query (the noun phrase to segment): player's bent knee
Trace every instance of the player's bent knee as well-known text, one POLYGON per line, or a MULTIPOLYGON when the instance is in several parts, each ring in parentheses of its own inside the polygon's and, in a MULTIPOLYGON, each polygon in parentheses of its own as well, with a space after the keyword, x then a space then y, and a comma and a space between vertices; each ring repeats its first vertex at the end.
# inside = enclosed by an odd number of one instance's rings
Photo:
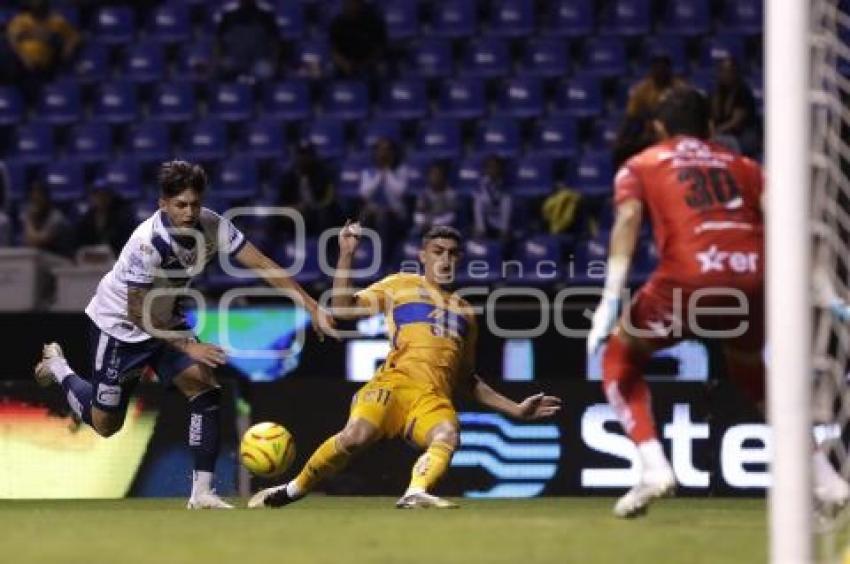
POLYGON ((378 439, 379 435, 378 429, 366 421, 359 420, 348 423, 339 435, 339 444, 350 453, 354 453, 367 447, 378 439))
POLYGON ((184 396, 190 399, 212 389, 220 387, 213 373, 208 367, 200 365, 194 365, 182 372, 174 378, 174 383, 184 396))
POLYGON ((459 434, 456 428, 452 425, 447 425, 445 426, 441 426, 435 429, 433 433, 431 442, 440 442, 452 448, 452 450, 456 450, 459 444, 459 434))

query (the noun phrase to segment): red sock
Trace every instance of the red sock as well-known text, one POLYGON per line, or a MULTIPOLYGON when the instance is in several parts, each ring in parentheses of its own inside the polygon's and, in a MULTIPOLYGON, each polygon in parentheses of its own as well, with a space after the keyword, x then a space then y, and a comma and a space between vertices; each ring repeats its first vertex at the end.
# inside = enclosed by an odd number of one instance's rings
POLYGON ((632 350, 618 336, 612 336, 608 341, 603 357, 603 390, 610 404, 614 409, 626 432, 636 444, 657 438, 654 420, 651 407, 651 395, 642 373, 649 355, 641 351, 632 350))

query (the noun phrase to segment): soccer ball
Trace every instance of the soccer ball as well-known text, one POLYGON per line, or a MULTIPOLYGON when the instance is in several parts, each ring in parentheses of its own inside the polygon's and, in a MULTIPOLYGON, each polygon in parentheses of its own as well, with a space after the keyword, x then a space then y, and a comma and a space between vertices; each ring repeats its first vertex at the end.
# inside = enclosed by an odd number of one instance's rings
POLYGON ((259 477, 270 478, 280 475, 289 468, 295 457, 295 443, 289 431, 281 425, 273 422, 262 422, 254 425, 247 430, 240 443, 240 458, 243 465, 253 474, 259 477))

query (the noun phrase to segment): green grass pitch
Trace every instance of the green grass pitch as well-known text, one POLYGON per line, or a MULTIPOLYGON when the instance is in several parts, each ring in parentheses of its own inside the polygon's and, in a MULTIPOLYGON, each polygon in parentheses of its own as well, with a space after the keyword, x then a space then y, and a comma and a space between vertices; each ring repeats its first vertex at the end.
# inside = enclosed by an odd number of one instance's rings
POLYGON ((611 515, 612 498, 547 498, 531 500, 461 500, 461 510, 395 510, 391 498, 313 496, 286 508, 274 510, 187 511, 178 499, 95 501, 0 501, 0 547, 3 561, 18 564, 38 562, 87 563, 240 563, 318 564, 363 563, 495 563, 518 564, 551 563, 709 564, 765 562, 766 558, 766 513, 763 499, 669 499, 656 504, 645 518, 629 521, 618 520, 611 515))

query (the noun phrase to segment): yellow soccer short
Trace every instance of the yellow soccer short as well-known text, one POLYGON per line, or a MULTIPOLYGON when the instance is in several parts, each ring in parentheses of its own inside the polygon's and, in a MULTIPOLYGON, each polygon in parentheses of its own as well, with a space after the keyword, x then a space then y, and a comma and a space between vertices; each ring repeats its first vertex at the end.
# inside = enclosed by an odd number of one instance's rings
POLYGON ((399 436, 423 449, 427 447, 427 435, 435 425, 445 422, 458 426, 457 416, 451 401, 425 384, 416 381, 404 374, 396 371, 386 371, 377 375, 353 396, 350 419, 361 418, 376 426, 385 438, 391 438, 399 436))

